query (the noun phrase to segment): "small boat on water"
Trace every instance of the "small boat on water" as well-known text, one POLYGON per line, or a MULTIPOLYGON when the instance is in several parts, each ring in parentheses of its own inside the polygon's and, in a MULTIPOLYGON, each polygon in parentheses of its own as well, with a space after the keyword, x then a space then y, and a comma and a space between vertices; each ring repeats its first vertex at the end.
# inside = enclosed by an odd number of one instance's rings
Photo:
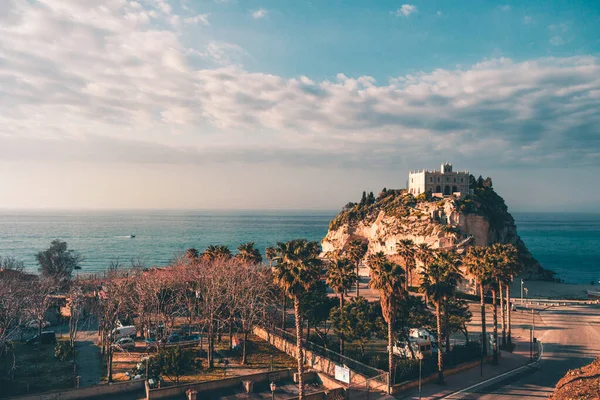
POLYGON ((130 237, 130 238, 134 238, 137 236, 135 234, 131 234, 130 237))

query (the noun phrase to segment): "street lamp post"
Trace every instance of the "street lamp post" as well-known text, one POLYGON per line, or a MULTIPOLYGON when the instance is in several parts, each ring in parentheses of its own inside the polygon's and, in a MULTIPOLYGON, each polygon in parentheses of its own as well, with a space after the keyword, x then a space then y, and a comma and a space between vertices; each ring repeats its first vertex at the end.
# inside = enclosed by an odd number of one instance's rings
POLYGON ((524 283, 523 279, 521 279, 521 306, 523 303, 523 287, 524 283))
POLYGON ((276 388, 276 384, 273 382, 270 383, 270 387, 272 394, 272 400, 275 400, 275 395, 274 395, 276 388))
POLYGON ((422 365, 423 355, 421 352, 419 355, 419 400, 421 400, 422 390, 422 365))

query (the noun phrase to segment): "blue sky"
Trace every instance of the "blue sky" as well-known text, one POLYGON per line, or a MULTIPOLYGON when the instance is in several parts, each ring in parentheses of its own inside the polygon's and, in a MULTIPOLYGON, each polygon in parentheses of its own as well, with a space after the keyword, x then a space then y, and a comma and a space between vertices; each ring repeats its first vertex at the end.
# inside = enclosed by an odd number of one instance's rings
POLYGON ((595 1, 455 1, 145 0, 61 0, 1 1, 0 6, 0 179, 3 183, 0 208, 310 208, 335 209, 360 195, 361 191, 403 186, 409 169, 435 168, 446 159, 459 168, 491 177, 513 210, 594 210, 600 188, 581 183, 600 174, 600 8, 595 1))

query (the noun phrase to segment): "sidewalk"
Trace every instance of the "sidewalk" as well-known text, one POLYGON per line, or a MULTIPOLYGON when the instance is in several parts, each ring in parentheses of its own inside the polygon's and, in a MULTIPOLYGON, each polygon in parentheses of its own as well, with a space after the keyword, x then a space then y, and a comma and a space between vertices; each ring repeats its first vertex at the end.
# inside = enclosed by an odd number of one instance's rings
MULTIPOLYGON (((478 366, 454 375, 445 376, 445 385, 440 385, 433 383, 427 383, 422 386, 422 399, 440 399, 457 391, 471 386, 522 366, 529 363, 529 344, 525 342, 516 342, 515 353, 500 351, 499 365, 493 365, 489 363, 484 363, 483 368, 483 375, 481 375, 481 368, 478 366)), ((418 387, 394 396, 398 399, 419 399, 418 387)))

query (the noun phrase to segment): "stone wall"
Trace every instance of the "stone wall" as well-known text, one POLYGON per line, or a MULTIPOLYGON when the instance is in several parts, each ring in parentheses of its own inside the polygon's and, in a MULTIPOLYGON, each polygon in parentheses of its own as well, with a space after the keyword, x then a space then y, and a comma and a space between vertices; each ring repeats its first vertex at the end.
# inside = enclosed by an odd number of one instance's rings
MULTIPOLYGON (((307 349, 304 349, 304 359, 306 365, 318 371, 331 376, 335 376, 335 366, 342 366, 339 362, 335 362, 323 356, 317 354, 307 349)), ((296 357, 296 345, 279 336, 271 334, 264 329, 256 326, 253 331, 253 333, 273 346, 293 357, 296 357)), ((366 386, 369 377, 352 370, 350 372, 350 385, 366 386)), ((375 381, 370 381, 369 386, 373 389, 378 391, 387 392, 387 382, 375 381)))
POLYGON ((60 400, 83 399, 98 397, 104 397, 137 391, 142 391, 144 387, 144 380, 135 380, 126 382, 110 384, 105 384, 82 388, 64 390, 60 390, 43 393, 10 398, 9 400, 60 400))
MULTIPOLYGON (((267 372, 263 372, 249 375, 239 376, 212 381, 193 383, 153 389, 146 388, 146 399, 155 399, 168 398, 176 396, 185 397, 186 390, 191 389, 198 391, 198 393, 237 387, 241 389, 243 386, 242 381, 262 382, 267 381, 279 382, 278 381, 291 379, 293 372, 288 369, 284 370, 280 370, 267 372)), ((198 399, 203 398, 199 393, 198 399)))

